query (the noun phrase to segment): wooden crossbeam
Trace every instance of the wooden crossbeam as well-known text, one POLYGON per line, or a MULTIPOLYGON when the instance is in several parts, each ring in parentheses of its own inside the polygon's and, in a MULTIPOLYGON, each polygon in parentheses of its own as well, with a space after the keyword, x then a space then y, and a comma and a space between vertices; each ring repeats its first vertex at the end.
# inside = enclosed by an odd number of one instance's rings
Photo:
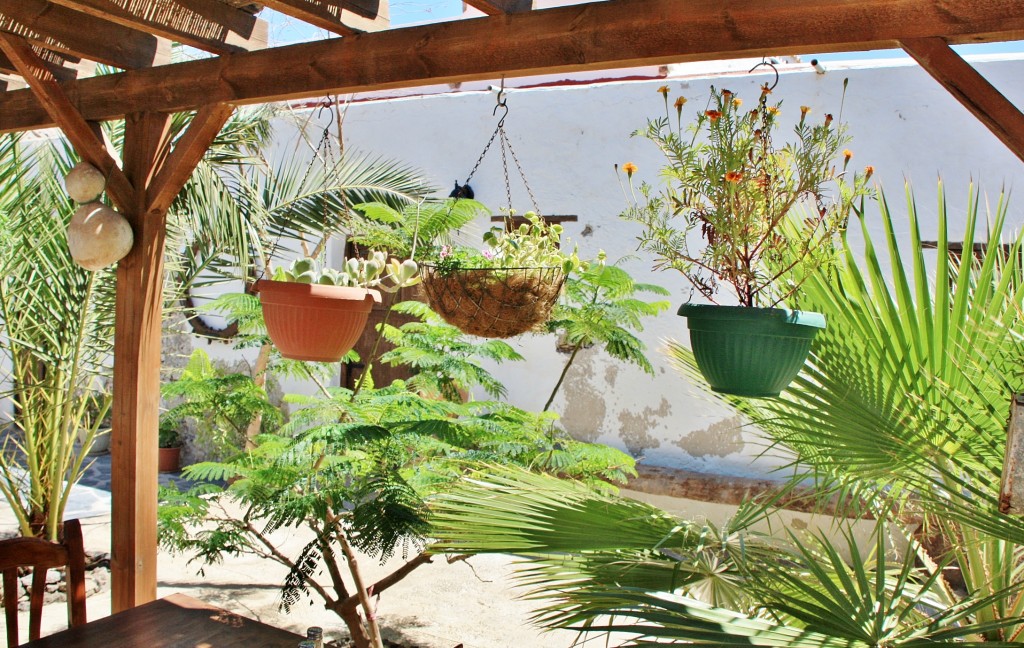
POLYGON ((479 10, 488 15, 495 15, 517 13, 533 10, 533 0, 465 0, 465 3, 479 10))
POLYGON ((173 149, 148 188, 149 211, 166 211, 191 175, 212 141, 233 113, 233 106, 226 104, 212 104, 200 108, 181 137, 176 141, 173 149))
POLYGON ((1024 162, 1024 114, 973 67, 948 46, 944 39, 937 37, 917 39, 903 39, 900 43, 904 50, 911 56, 1015 154, 1024 162))
POLYGON ((380 31, 388 28, 390 22, 388 0, 261 0, 262 5, 334 33, 345 36, 366 32, 380 31))
MULTIPOLYGON (((393 30, 301 44, 79 80, 71 83, 68 92, 87 120, 115 119, 137 110, 189 111, 209 102, 244 104, 442 83, 738 57, 897 47, 900 40, 944 36, 952 43, 1024 39, 1024 2, 1005 3, 998 0, 965 0, 939 6, 932 0, 847 0, 829 6, 827 21, 822 18, 820 0, 785 0, 767 5, 761 0, 734 0, 724 5, 718 0, 615 0, 393 30)), ((52 126, 52 122, 30 94, 15 90, 0 97, 0 132, 52 126)))
POLYGON ((60 126, 80 157, 102 171, 108 177, 107 192, 115 205, 124 208, 131 204, 134 192, 133 187, 108 151, 104 143, 68 99, 63 90, 45 64, 35 53, 26 40, 0 31, 0 49, 14 64, 21 76, 30 84, 30 88, 56 124, 60 126))
POLYGON ((158 39, 151 35, 52 4, 44 0, 0 0, 0 30, 15 34, 43 47, 87 59, 126 69, 146 67, 169 60, 169 45, 162 48, 158 39))
POLYGON ((152 33, 166 39, 217 54, 261 49, 267 46, 268 32, 267 23, 246 12, 231 7, 217 0, 190 0, 188 5, 172 0, 149 0, 143 4, 136 0, 50 0, 52 3, 133 29, 152 33), (205 10, 200 12, 193 10, 194 6, 204 6, 205 10), (211 19, 208 15, 217 16, 211 19))

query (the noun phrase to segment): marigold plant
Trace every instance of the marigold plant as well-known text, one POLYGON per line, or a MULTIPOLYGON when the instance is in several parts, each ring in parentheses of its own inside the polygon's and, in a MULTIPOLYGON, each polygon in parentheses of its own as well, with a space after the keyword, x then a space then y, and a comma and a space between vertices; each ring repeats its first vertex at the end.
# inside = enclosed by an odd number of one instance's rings
POLYGON ((683 128, 682 113, 686 100, 675 100, 675 120, 669 113, 669 100, 664 91, 666 113, 632 135, 648 138, 658 146, 668 163, 659 171, 664 184, 658 189, 645 182, 635 191, 631 181, 636 165, 625 166, 633 204, 622 216, 643 226, 639 247, 655 255, 655 268, 681 271, 699 294, 713 302, 722 282, 732 285, 741 306, 774 306, 787 299, 811 271, 832 257, 832 237, 845 227, 852 204, 866 195, 871 168, 859 173, 847 170, 854 154, 844 147, 850 142, 846 125, 828 113, 817 121, 810 119, 811 108, 802 106, 792 141, 778 147, 773 139, 782 119, 781 102, 770 103, 771 90, 763 85, 756 107, 748 110, 734 92, 712 87, 710 99, 690 126, 683 128), (797 264, 779 263, 783 249, 798 248, 797 264))

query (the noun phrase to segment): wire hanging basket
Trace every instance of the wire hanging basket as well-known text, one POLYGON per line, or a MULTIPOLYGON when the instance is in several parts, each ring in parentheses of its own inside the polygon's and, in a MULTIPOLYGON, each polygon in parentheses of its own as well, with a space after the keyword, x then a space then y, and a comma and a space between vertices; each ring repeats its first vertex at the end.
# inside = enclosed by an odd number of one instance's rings
POLYGON ((491 338, 506 338, 537 330, 549 319, 566 277, 561 268, 552 267, 532 268, 465 268, 442 272, 437 266, 426 264, 421 268, 422 290, 431 308, 450 324, 469 334, 491 338))
MULTIPOLYGON (((541 329, 550 317, 566 278, 562 267, 444 267, 434 264, 422 264, 421 269, 421 290, 430 307, 448 323, 468 334, 490 338, 506 338, 541 329)), ((506 221, 506 228, 511 226, 512 200, 508 158, 511 157, 536 212, 541 212, 504 127, 508 111, 503 84, 498 94, 494 114, 503 111, 495 129, 463 185, 456 184, 451 197, 473 197, 469 183, 496 139, 500 142, 503 175, 510 214, 506 221)))

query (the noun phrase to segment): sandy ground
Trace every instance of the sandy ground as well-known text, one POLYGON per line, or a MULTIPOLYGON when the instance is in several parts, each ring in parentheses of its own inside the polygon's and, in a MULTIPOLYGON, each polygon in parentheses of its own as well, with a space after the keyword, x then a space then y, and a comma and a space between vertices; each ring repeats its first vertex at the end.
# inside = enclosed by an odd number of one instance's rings
MULTIPOLYGON (((578 635, 568 631, 542 633, 527 622, 533 605, 517 598, 510 576, 516 559, 510 556, 473 557, 468 563, 448 564, 441 558, 416 570, 409 577, 381 595, 377 608, 385 639, 423 648, 452 648, 461 643, 467 648, 564 648, 573 644, 578 635)), ((303 633, 308 625, 324 626, 328 640, 347 636, 339 619, 315 600, 300 602, 287 613, 279 610, 279 588, 285 569, 252 557, 229 559, 222 564, 204 567, 203 575, 197 574, 198 564, 189 564, 187 557, 160 552, 158 559, 158 597, 180 592, 268 624, 303 633)), ((82 519, 86 549, 90 552, 110 551, 110 515, 82 519)), ((47 605, 44 611, 44 635, 66 627, 66 609, 63 603, 47 605)), ((109 590, 89 597, 86 606, 91 620, 110 615, 109 590)), ((400 565, 399 556, 382 567, 369 557, 361 562, 368 580, 400 565)), ((305 545, 305 538, 300 535, 278 537, 286 552, 305 545)), ((10 514, 5 504, 0 504, 0 530, 14 530, 10 514)), ((27 632, 27 617, 19 623, 22 633, 27 632)))

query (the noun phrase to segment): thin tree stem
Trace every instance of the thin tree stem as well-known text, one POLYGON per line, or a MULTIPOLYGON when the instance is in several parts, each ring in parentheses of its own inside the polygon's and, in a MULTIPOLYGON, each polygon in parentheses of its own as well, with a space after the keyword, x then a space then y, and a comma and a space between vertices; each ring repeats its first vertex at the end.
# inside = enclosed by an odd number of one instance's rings
POLYGON ((544 406, 542 411, 546 412, 552 404, 560 388, 563 383, 569 369, 578 353, 582 347, 582 343, 577 343, 574 348, 563 369, 547 401, 544 406))

